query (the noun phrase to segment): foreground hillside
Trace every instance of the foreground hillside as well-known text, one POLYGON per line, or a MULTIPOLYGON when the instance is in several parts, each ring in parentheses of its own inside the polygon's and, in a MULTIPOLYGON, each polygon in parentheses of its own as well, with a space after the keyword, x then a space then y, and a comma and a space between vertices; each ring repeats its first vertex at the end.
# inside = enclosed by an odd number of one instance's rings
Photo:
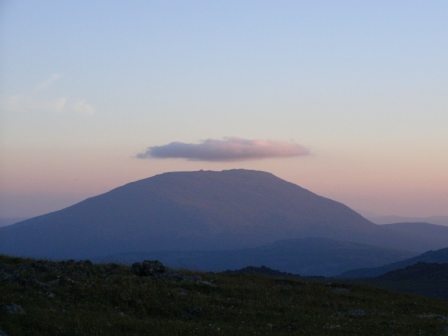
POLYGON ((0 257, 0 335, 231 335, 448 335, 448 305, 444 302, 398 294, 362 286, 322 281, 314 281, 283 276, 233 273, 221 274, 208 274, 171 271, 156 263, 139 264, 129 267, 112 264, 94 265, 89 262, 52 262, 0 257))
POLYGON ((363 282, 387 289, 411 293, 448 300, 448 263, 418 263, 402 269, 394 270, 376 278, 366 279, 362 280, 363 282))

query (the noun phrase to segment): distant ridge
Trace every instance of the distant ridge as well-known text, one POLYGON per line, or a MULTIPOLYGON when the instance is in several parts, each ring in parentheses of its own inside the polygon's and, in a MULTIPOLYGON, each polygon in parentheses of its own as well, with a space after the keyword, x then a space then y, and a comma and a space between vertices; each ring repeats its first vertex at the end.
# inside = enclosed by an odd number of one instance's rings
POLYGON ((233 274, 237 275, 241 274, 250 275, 257 275, 273 277, 289 277, 296 278, 300 277, 300 275, 284 272, 278 271, 265 266, 253 267, 255 266, 246 266, 246 267, 236 270, 228 270, 221 273, 228 274, 233 274))
POLYGON ((380 267, 359 269, 349 271, 342 274, 341 277, 350 278, 361 278, 376 277, 381 276, 387 273, 420 263, 437 263, 448 264, 448 248, 438 250, 434 251, 429 251, 417 256, 397 262, 385 265, 380 267))
POLYGON ((448 226, 439 225, 427 223, 419 222, 403 222, 397 223, 383 225, 383 227, 395 232, 409 237, 415 240, 421 237, 426 237, 431 239, 434 244, 434 248, 442 248, 448 246, 448 226))
POLYGON ((160 251, 119 254, 96 260, 100 262, 115 262, 129 264, 146 259, 156 259, 173 268, 191 269, 195 270, 219 272, 227 270, 234 270, 243 269, 247 266, 258 268, 263 266, 280 271, 309 276, 333 276, 354 268, 368 266, 373 267, 400 260, 415 255, 407 252, 389 249, 358 243, 338 241, 326 238, 307 237, 307 238, 283 240, 253 248, 230 250, 208 251, 160 251))
POLYGON ((209 250, 249 248, 271 243, 279 240, 309 237, 318 237, 356 242, 409 251, 421 251, 440 247, 429 237, 421 236, 417 238, 400 233, 372 223, 343 204, 315 194, 297 185, 288 182, 266 172, 238 169, 221 171, 171 172, 130 183, 58 211, 34 218, 0 229, 0 253, 22 256, 50 258, 91 258, 135 251, 209 250))
POLYGON ((368 219, 375 223, 380 224, 403 223, 426 223, 438 225, 448 226, 448 216, 440 216, 418 217, 413 217, 399 216, 392 215, 388 216, 367 216, 368 219))

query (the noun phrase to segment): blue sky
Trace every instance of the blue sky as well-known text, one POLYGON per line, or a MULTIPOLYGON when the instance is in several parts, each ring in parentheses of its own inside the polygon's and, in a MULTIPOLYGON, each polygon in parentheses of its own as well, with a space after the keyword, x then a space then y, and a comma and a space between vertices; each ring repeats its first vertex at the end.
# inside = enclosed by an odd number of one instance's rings
POLYGON ((55 209, 129 181, 170 170, 249 168, 266 170, 359 209, 382 214, 425 215, 446 214, 448 199, 448 23, 448 3, 443 1, 55 1, 6 1, 1 2, 1 135, 2 167, 0 175, 0 216, 27 216, 55 209), (227 137, 293 142, 308 148, 311 154, 305 157, 268 159, 243 162, 192 162, 179 159, 139 160, 134 157, 150 146, 159 146, 175 141, 194 143, 207 139, 221 139, 227 137))

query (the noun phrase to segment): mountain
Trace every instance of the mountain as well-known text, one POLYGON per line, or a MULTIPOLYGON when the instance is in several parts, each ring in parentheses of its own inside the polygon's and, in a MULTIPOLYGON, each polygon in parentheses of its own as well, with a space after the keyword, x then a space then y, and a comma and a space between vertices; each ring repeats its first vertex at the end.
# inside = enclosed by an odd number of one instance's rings
POLYGON ((106 193, 85 200, 70 207, 9 226, 0 229, 0 253, 22 256, 53 258, 91 258, 135 251, 210 250, 248 248, 268 244, 279 240, 310 237, 323 237, 339 240, 344 240, 390 248, 420 252, 429 249, 442 247, 430 237, 423 235, 419 237, 408 236, 390 229, 374 224, 346 206, 330 199, 319 196, 297 185, 285 181, 269 173, 237 169, 218 172, 214 171, 180 172, 166 173, 124 185, 106 193))
POLYGON ((393 271, 400 269, 419 263, 448 263, 448 248, 438 250, 434 251, 429 251, 417 256, 397 262, 374 268, 369 268, 357 269, 346 272, 341 275, 341 277, 346 278, 360 278, 377 277, 387 273, 393 271))
POLYGON ((440 298, 448 300, 448 263, 424 263, 420 262, 410 266, 389 272, 378 277, 364 281, 366 283, 386 289, 411 293, 432 297, 440 298))
POLYGON ((411 223, 427 223, 431 224, 448 226, 448 216, 440 216, 418 217, 410 217, 390 215, 391 216, 378 216, 370 215, 366 217, 373 222, 379 224, 402 223, 400 222, 411 223))
POLYGON ((388 229, 397 233, 416 239, 423 236, 429 238, 433 242, 435 246, 442 247, 448 246, 448 226, 438 225, 426 223, 416 222, 404 222, 400 223, 388 224, 382 226, 388 229))
POLYGON ((273 277, 294 278, 298 278, 300 277, 294 274, 278 271, 265 266, 256 267, 252 266, 247 266, 245 267, 240 269, 234 270, 229 270, 222 272, 223 274, 234 275, 249 275, 262 276, 273 277))
POLYGON ((202 271, 211 271, 218 272, 228 270, 235 270, 249 266, 259 267, 264 266, 277 270, 307 276, 333 276, 345 271, 359 267, 372 267, 382 265, 389 262, 394 262, 412 256, 409 252, 388 249, 362 244, 332 240, 327 238, 303 238, 278 241, 274 243, 254 248, 220 251, 158 251, 143 253, 128 253, 109 257, 97 260, 103 262, 116 262, 128 264, 147 259, 156 259, 173 268, 192 269, 202 271))
POLYGON ((14 218, 0 217, 0 227, 9 225, 23 221, 23 218, 14 218))

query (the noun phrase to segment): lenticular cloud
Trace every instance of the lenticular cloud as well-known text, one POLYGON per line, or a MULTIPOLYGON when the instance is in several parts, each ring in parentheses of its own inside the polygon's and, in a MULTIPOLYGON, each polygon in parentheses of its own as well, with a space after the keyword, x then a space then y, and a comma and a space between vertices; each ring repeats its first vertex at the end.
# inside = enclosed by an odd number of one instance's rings
POLYGON ((309 153, 307 149, 300 145, 292 142, 287 142, 268 140, 258 140, 230 137, 222 139, 208 139, 196 144, 192 143, 174 142, 165 145, 149 147, 146 151, 137 155, 139 159, 157 158, 161 159, 168 158, 179 158, 196 161, 237 161, 270 158, 282 158, 308 155, 309 153))

